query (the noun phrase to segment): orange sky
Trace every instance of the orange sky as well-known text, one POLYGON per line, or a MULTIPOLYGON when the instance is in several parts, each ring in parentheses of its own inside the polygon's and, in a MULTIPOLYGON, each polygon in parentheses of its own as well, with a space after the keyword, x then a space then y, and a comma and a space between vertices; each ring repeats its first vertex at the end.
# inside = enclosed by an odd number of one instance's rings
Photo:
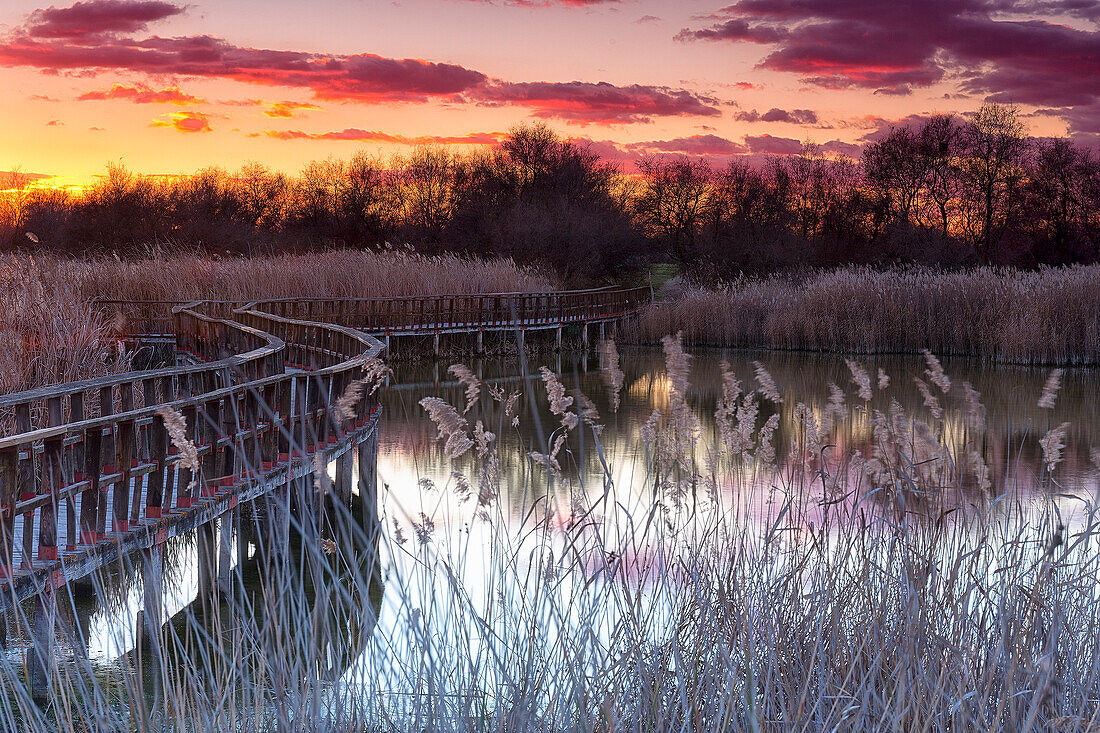
POLYGON ((742 0, 732 5, 701 0, 404 0, 400 2, 251 0, 238 1, 96 0, 50 6, 31 0, 6 0, 0 12, 0 82, 8 95, 0 110, 0 171, 18 167, 61 184, 85 182, 116 160, 141 173, 186 173, 211 164, 233 169, 253 159, 292 173, 311 159, 348 156, 360 149, 391 154, 421 143, 485 143, 521 120, 545 120, 564 135, 592 139, 601 152, 628 157, 648 153, 698 153, 719 160, 730 155, 789 152, 808 139, 839 153, 857 154, 865 136, 911 115, 973 111, 986 99, 1019 103, 1033 135, 1073 135, 1090 144, 1100 132, 1100 10, 1083 0, 927 0, 883 4, 880 0, 742 0))

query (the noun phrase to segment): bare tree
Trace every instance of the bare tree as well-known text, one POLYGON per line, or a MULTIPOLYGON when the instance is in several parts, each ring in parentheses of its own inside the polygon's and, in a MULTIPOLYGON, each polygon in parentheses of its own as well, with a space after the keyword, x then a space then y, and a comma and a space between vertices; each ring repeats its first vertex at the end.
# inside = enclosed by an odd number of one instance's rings
POLYGON ((981 259, 986 262, 992 261, 994 246, 1008 227, 1012 200, 1023 177, 1022 164, 1027 145, 1024 126, 1015 107, 990 103, 982 106, 965 129, 965 153, 961 161, 961 167, 969 180, 971 193, 970 210, 972 215, 971 228, 974 244, 981 259))

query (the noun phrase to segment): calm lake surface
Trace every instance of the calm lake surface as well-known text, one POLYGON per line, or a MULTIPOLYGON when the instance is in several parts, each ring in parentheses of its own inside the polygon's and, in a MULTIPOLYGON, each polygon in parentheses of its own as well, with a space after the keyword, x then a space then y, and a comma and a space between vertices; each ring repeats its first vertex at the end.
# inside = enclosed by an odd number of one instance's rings
MULTIPOLYGON (((631 523, 661 498, 646 470, 648 452, 641 430, 654 410, 668 411, 670 386, 661 349, 622 348, 620 356, 624 377, 617 411, 595 353, 542 354, 529 357, 526 372, 517 359, 469 360, 466 365, 484 381, 480 401, 465 414, 471 426, 478 420, 501 441, 500 497, 478 504, 479 462, 472 453, 452 461, 436 439, 437 429, 418 402, 424 397, 440 397, 463 411, 466 388, 447 372, 449 363, 398 364, 382 398, 384 407, 379 429, 379 503, 384 532, 378 549, 381 581, 366 597, 377 620, 340 657, 329 678, 332 685, 361 685, 377 691, 416 687, 398 670, 415 664, 426 648, 468 636, 471 614, 483 615, 496 605, 504 613, 524 607, 521 579, 536 565, 556 579, 561 607, 590 619, 617 611, 587 604, 591 589, 556 576, 563 551, 550 530, 570 526, 602 497, 607 546, 629 536, 631 523), (550 411, 539 366, 558 372, 570 395, 578 388, 594 402, 602 427, 597 444, 590 431, 574 431, 559 451, 562 476, 553 476, 524 458, 531 451, 547 453, 561 420, 550 411), (490 386, 507 396, 518 391, 518 428, 488 392, 490 386), (508 557, 525 559, 511 568, 500 552, 500 536, 511 538, 508 557), (514 573, 511 593, 488 579, 514 573)), ((1038 441, 1052 428, 1069 422, 1063 459, 1052 475, 1067 512, 1098 495, 1100 474, 1092 459, 1100 443, 1100 371, 1066 370, 1053 410, 1036 406, 1050 370, 983 365, 947 360, 943 366, 954 384, 947 394, 936 392, 943 406, 943 422, 933 419, 913 377, 925 378, 926 362, 919 356, 860 358, 874 382, 881 368, 891 385, 864 403, 843 357, 819 354, 702 350, 692 352, 688 402, 701 428, 694 456, 703 475, 718 432, 714 409, 723 387, 718 363, 724 358, 747 390, 756 388, 753 361, 766 365, 784 398, 780 406, 762 399, 757 427, 773 414, 780 416, 774 442, 780 467, 795 464, 789 447, 801 428, 795 416, 798 402, 823 416, 833 383, 844 392, 849 417, 838 420, 824 450, 826 467, 835 467, 855 451, 872 454, 872 423, 867 410, 889 413, 893 400, 910 416, 938 424, 951 461, 977 446, 989 468, 989 490, 976 486, 953 500, 984 507, 1004 492, 1024 501, 1045 502, 1043 452, 1038 441), (978 391, 985 409, 985 428, 975 435, 962 382, 978 391)), ((86 654, 100 674, 109 679, 132 649, 141 593, 140 578, 116 578, 109 598, 80 602, 60 614, 69 629, 83 629, 68 645, 73 653, 86 654)), ((165 610, 170 615, 189 606, 199 590, 194 536, 179 538, 166 549, 165 610)), ((7 661, 18 664, 27 647, 18 637, 7 648, 7 661)), ((713 491, 733 495, 745 488, 734 478, 718 482, 713 491)), ((248 567, 262 538, 248 536, 248 567)), ((649 549, 623 546, 617 552, 642 554, 649 549)))

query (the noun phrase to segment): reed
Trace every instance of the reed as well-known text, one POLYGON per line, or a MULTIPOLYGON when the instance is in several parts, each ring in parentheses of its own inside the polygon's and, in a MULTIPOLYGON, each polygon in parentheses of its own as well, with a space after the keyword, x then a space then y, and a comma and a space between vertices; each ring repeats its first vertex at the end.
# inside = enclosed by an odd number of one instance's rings
POLYGON ((117 339, 121 334, 116 324, 89 304, 72 280, 66 276, 59 262, 49 259, 0 256, 0 395, 48 384, 104 375, 128 368, 128 360, 118 350, 117 339))
MULTIPOLYGON (((128 327, 119 310, 95 306, 96 299, 183 302, 202 299, 239 301, 281 297, 356 298, 452 293, 545 291, 555 289, 555 282, 538 271, 504 259, 464 259, 453 255, 423 256, 405 251, 367 252, 342 249, 309 254, 248 258, 220 258, 200 256, 158 257, 124 262, 114 258, 86 259, 0 255, 0 390, 0 394, 122 371, 129 367, 125 354, 119 353, 119 341, 128 327)), ((165 307, 128 308, 138 315, 164 314, 165 307)))
MULTIPOLYGON (((49 706, 39 707, 21 692, 19 668, 0 656, 0 720, 13 729, 512 731, 846 730, 1094 731, 1100 722, 1100 658, 1097 646, 1100 531, 1094 496, 1068 497, 1060 485, 1065 426, 1047 432, 1042 475, 1009 475, 999 495, 974 480, 982 469, 960 455, 985 456, 980 395, 947 375, 932 356, 926 361, 940 395, 960 393, 970 431, 947 439, 949 425, 932 412, 907 413, 894 402, 883 411, 859 397, 867 372, 854 362, 855 385, 821 385, 823 411, 782 394, 766 363, 756 365, 759 387, 740 381, 724 365, 719 403, 701 408, 689 393, 690 359, 678 338, 666 341, 668 401, 636 433, 642 440, 618 456, 645 456, 639 474, 620 482, 607 464, 597 485, 581 486, 576 477, 594 451, 605 462, 594 405, 585 407, 585 420, 566 419, 582 395, 545 367, 522 400, 552 417, 534 451, 506 452, 496 437, 511 429, 513 399, 464 381, 456 405, 435 397, 423 402, 455 459, 452 483, 393 488, 372 531, 360 515, 367 507, 333 503, 322 516, 302 511, 317 482, 303 481, 288 535, 262 538, 221 604, 191 606, 176 618, 155 648, 128 657, 117 671, 95 675, 78 657, 53 679, 49 706), (839 423, 863 421, 873 438, 867 455, 843 452, 830 443, 839 423), (706 434, 693 414, 714 408, 717 434, 706 434)), ((272 531, 288 508, 276 498, 254 521, 272 531)), ((525 409, 520 419, 537 421, 539 410, 525 409)), ((1007 471, 1015 464, 1012 454, 999 457, 1007 471)))
POLYGON ((697 345, 807 350, 858 354, 934 352, 941 355, 968 356, 1004 363, 1079 365, 1100 363, 1100 264, 1028 271, 985 267, 962 271, 943 271, 920 267, 879 270, 859 266, 799 275, 777 275, 761 278, 743 277, 715 288, 689 287, 677 298, 659 302, 642 316, 636 336, 652 344, 668 333, 682 330, 686 343, 697 345))
POLYGON ((557 289, 553 280, 535 269, 520 266, 507 259, 468 259, 452 255, 425 256, 398 250, 379 252, 340 249, 323 252, 247 258, 218 258, 203 256, 170 256, 120 262, 112 258, 65 261, 60 269, 72 279, 85 299, 96 297, 125 300, 182 300, 213 299, 234 301, 287 297, 351 298, 486 292, 531 292, 557 289))

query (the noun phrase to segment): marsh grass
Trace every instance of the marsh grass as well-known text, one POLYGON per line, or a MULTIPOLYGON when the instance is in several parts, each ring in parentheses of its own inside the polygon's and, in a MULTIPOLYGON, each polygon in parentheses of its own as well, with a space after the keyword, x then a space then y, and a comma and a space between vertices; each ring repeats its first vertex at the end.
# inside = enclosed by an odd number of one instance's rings
POLYGON ((1004 363, 1072 365, 1100 363, 1100 266, 1092 265, 1029 271, 985 267, 962 271, 943 271, 920 267, 879 270, 863 267, 850 267, 807 274, 739 278, 717 288, 690 287, 672 302, 659 302, 642 316, 637 335, 645 343, 655 343, 664 335, 682 330, 685 342, 697 345, 811 350, 852 354, 919 353, 923 348, 946 356, 969 356, 1004 363))
POLYGON ((119 354, 116 341, 121 332, 107 315, 99 312, 90 305, 56 260, 0 256, 0 395, 44 385, 104 375, 128 368, 128 360, 119 354))
MULTIPOLYGON (((156 649, 140 660, 128 655, 107 680, 94 677, 76 661, 54 678, 49 704, 40 708, 20 691, 20 671, 7 656, 0 720, 29 729, 458 731, 1095 730, 1100 723, 1099 605, 1100 534, 1094 496, 1073 496, 1060 485, 1061 458, 1051 453, 1039 477, 1009 476, 1000 494, 977 484, 971 453, 985 461, 979 398, 954 381, 973 416, 962 433, 929 411, 877 410, 858 393, 869 384, 821 385, 828 411, 785 398, 781 429, 768 377, 757 387, 725 369, 713 435, 692 415, 690 354, 673 338, 666 340, 668 401, 634 429, 643 460, 624 481, 600 441, 599 417, 568 378, 545 369, 519 402, 542 407, 514 413, 518 397, 465 380, 459 402, 424 401, 455 464, 450 483, 383 492, 377 521, 358 503, 329 502, 325 512, 305 511, 329 485, 324 474, 254 509, 248 533, 256 548, 220 605, 195 604, 172 620, 156 649), (869 455, 845 454, 832 444, 837 424, 862 420, 874 434, 869 455), (502 439, 516 420, 537 420, 540 411, 551 416, 527 454, 505 451, 502 439), (604 469, 595 485, 579 470, 593 452, 604 469)), ((929 359, 934 391, 942 392, 950 377, 929 359)))
POLYGON ((171 303, 203 299, 237 301, 284 297, 347 298, 416 295, 446 293, 545 291, 555 289, 555 282, 539 272, 504 259, 476 260, 447 255, 428 257, 403 251, 369 252, 342 249, 309 254, 248 258, 220 258, 205 256, 168 256, 129 261, 0 255, 0 394, 123 371, 130 363, 118 353, 118 339, 127 333, 164 329, 171 303), (95 304, 99 300, 161 301, 165 303, 146 307, 105 307, 95 304))

